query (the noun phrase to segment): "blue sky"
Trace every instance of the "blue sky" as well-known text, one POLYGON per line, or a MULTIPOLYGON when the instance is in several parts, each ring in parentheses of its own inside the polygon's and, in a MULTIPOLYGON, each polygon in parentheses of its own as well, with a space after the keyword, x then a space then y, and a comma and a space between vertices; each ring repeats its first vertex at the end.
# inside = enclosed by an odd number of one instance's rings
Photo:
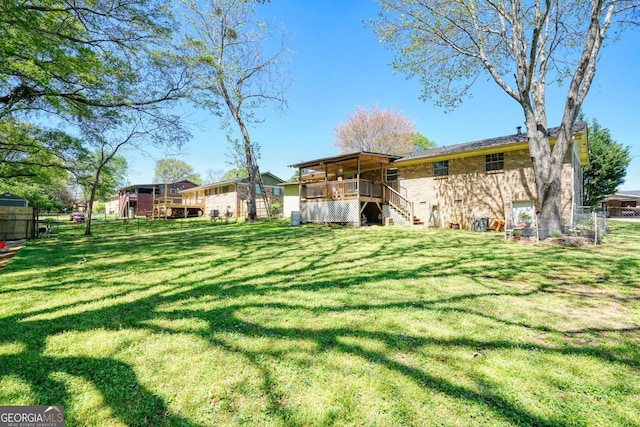
MULTIPOLYGON (((378 6, 371 0, 273 0, 259 9, 266 17, 283 24, 290 36, 289 48, 295 53, 285 69, 293 82, 287 94, 288 108, 283 112, 264 110, 264 122, 250 129, 252 139, 261 145, 260 168, 284 179, 291 177, 295 171, 287 166, 302 161, 338 154, 333 142, 333 130, 336 124, 345 121, 358 104, 369 109, 377 104, 383 109, 392 108, 416 122, 417 131, 442 146, 515 133, 516 127, 524 124, 523 114, 518 104, 492 82, 484 78, 479 79, 472 90, 473 96, 451 113, 419 99, 421 89, 417 80, 407 81, 403 75, 395 75, 389 64, 394 55, 361 23, 375 16, 378 6)), ((601 53, 595 80, 583 108, 587 116, 597 118, 619 143, 630 146, 633 158, 621 190, 640 190, 640 146, 637 127, 640 113, 640 88, 636 73, 640 66, 640 31, 624 33, 622 40, 606 47, 601 53)), ((179 157, 204 176, 207 170, 228 170, 228 149, 224 132, 219 129, 218 118, 207 112, 187 109, 188 120, 198 124, 191 129, 193 137, 179 157)), ((128 154, 130 167, 130 183, 152 182, 156 160, 162 158, 162 152, 152 152, 144 156, 134 153, 128 154)), ((564 100, 561 91, 550 89, 548 95, 548 123, 552 126, 559 124, 564 100)))

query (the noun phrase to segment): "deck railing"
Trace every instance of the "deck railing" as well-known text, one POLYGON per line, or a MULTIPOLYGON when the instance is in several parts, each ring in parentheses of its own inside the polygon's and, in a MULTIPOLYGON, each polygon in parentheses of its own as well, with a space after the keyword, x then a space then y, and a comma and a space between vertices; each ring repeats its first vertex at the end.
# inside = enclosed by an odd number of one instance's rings
POLYGON ((181 203, 185 205, 204 205, 205 203, 205 198, 203 197, 183 197, 181 203))
POLYGON ((329 199, 352 198, 360 196, 382 198, 382 185, 368 180, 359 179, 349 179, 351 180, 333 181, 328 181, 303 184, 301 188, 301 193, 300 195, 302 199, 329 199))
POLYGON ((413 203, 403 196, 397 191, 388 185, 384 185, 384 199, 392 206, 406 217, 409 221, 413 222, 414 214, 414 210, 413 203))
POLYGON ((183 197, 156 197, 154 200, 154 204, 159 205, 157 204, 168 205, 182 204, 183 199, 181 198, 183 197))

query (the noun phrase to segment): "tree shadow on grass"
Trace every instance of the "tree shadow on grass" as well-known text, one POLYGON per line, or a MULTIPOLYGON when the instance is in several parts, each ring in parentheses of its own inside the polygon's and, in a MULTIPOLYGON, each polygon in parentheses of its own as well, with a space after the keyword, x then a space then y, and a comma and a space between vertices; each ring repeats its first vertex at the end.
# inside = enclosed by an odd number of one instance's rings
POLYGON ((68 408, 74 405, 72 402, 73 396, 69 393, 65 384, 55 378, 56 374, 61 373, 81 378, 89 382, 98 390, 115 417, 128 426, 194 426, 198 425, 178 415, 171 413, 163 400, 141 385, 132 367, 125 363, 111 358, 71 357, 49 357, 28 352, 11 355, 0 355, 0 376, 8 376, 20 378, 23 382, 29 384, 36 401, 29 403, 40 405, 62 405, 66 407, 66 425, 83 425, 68 408))
MULTIPOLYGON (((547 291, 548 283, 516 290, 505 287, 425 299, 408 299, 383 303, 311 303, 302 301, 271 302, 267 299, 276 293, 285 299, 290 291, 311 294, 326 290, 356 290, 384 280, 412 280, 458 275, 482 284, 495 277, 492 272, 518 268, 525 271, 540 271, 542 259, 550 255, 572 263, 578 257, 574 252, 553 248, 537 254, 515 253, 505 246, 492 247, 493 242, 479 240, 470 244, 452 259, 432 258, 418 262, 410 268, 392 266, 394 257, 414 256, 428 249, 429 243, 421 242, 415 246, 382 242, 364 251, 349 251, 350 240, 326 244, 326 236, 344 237, 345 231, 328 231, 320 237, 303 232, 304 244, 295 229, 275 229, 254 229, 250 236, 256 243, 234 231, 220 230, 208 235, 216 238, 215 245, 229 251, 209 265, 191 267, 188 274, 172 276, 171 266, 176 254, 162 255, 168 249, 195 252, 212 248, 212 243, 194 242, 176 234, 155 242, 147 240, 134 247, 149 246, 152 253, 158 254, 156 270, 173 279, 169 287, 160 288, 160 283, 151 283, 133 290, 119 290, 104 298, 114 300, 111 305, 58 316, 45 320, 37 317, 71 309, 82 309, 82 301, 0 318, 0 343, 22 343, 27 347, 18 353, 0 356, 0 375, 17 377, 31 386, 38 404, 70 404, 74 396, 54 377, 59 371, 84 378, 98 389, 116 418, 128 425, 197 425, 191 420, 169 412, 167 402, 140 384, 132 366, 110 357, 53 357, 46 354, 47 338, 70 331, 137 329, 172 335, 174 330, 158 326, 157 320, 199 319, 207 323, 207 329, 188 332, 213 346, 237 355, 258 370, 262 377, 262 391, 267 398, 267 411, 286 425, 296 425, 296 409, 286 404, 273 369, 263 360, 265 355, 287 356, 268 350, 250 350, 223 338, 228 333, 251 339, 268 337, 285 342, 300 340, 314 343, 316 352, 340 352, 383 367, 409 379, 419 386, 446 396, 480 405, 515 425, 564 425, 558 421, 536 415, 506 400, 490 387, 484 387, 482 392, 460 385, 415 366, 397 361, 384 352, 345 342, 343 337, 364 338, 384 344, 386 348, 410 352, 425 346, 446 347, 470 352, 480 348, 485 350, 522 349, 564 355, 590 356, 607 363, 621 363, 637 369, 639 359, 615 354, 615 350, 592 347, 550 346, 505 339, 435 338, 400 332, 362 329, 356 326, 334 327, 273 327, 243 319, 240 314, 247 309, 307 312, 312 318, 321 319, 326 313, 385 312, 390 310, 447 311, 482 317, 491 322, 538 332, 562 333, 553 328, 500 318, 494 314, 453 306, 457 302, 502 296, 526 297, 547 291), (280 269, 269 266, 269 260, 300 249, 295 245, 317 243, 319 249, 291 267, 280 269), (167 308, 212 296, 228 301, 222 308, 211 304, 207 309, 167 308), (243 268, 242 258, 249 258, 266 269, 235 277, 243 268), (201 283, 193 282, 189 276, 209 271, 216 274, 201 283), (338 258, 345 267, 345 275, 336 279, 332 269, 338 258), (150 292, 131 301, 124 300, 142 288, 150 292), (290 242, 274 252, 268 249, 283 241, 290 242), (242 302, 246 296, 259 302, 242 302), (301 279, 294 279, 297 274, 308 274, 301 279), (360 267, 348 269, 357 263, 360 267)), ((94 247, 103 257, 120 255, 123 241, 102 241, 94 247)), ((463 238, 452 239, 448 236, 434 241, 443 250, 465 243, 463 238)), ((136 265, 134 260, 117 261, 118 269, 136 265)), ((60 289, 52 286, 32 289, 46 294, 60 289)), ((553 273, 547 271, 543 277, 553 279, 553 273)), ((60 263, 61 268, 77 268, 60 263)), ((612 275, 622 274, 614 269, 612 275)))

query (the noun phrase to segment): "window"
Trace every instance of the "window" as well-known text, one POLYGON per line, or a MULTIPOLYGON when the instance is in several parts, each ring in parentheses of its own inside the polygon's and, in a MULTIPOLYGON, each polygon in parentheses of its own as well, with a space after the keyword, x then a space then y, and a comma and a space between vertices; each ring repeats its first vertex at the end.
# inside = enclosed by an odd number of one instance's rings
POLYGON ((486 172, 502 170, 504 169, 504 153, 497 153, 493 154, 485 155, 485 170, 486 172))
POLYGON ((283 190, 279 187, 274 187, 273 190, 273 195, 279 196, 280 194, 281 196, 281 190, 283 190))
POLYGON ((170 194, 173 195, 177 194, 177 189, 175 188, 170 188, 169 191, 170 194))
POLYGON ((257 195, 262 194, 261 189, 259 184, 256 184, 255 187, 255 191, 257 195))
POLYGON ((438 161, 434 162, 433 167, 433 172, 435 177, 437 177, 448 176, 449 172, 448 171, 448 160, 444 160, 446 161, 438 161))
POLYGON ((388 182, 393 181, 397 181, 398 179, 398 170, 396 169, 387 169, 386 172, 386 181, 388 182))

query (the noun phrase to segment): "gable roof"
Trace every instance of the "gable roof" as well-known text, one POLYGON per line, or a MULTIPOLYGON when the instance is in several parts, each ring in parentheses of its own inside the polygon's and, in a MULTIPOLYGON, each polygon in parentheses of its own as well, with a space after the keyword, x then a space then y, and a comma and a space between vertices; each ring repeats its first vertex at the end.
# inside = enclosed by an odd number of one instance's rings
MULTIPOLYGON (((183 190, 183 192, 188 192, 198 190, 213 188, 226 185, 244 183, 248 183, 248 177, 242 177, 231 180, 222 181, 214 183, 206 184, 183 190)), ((261 175, 264 182, 265 178, 269 178, 270 181, 279 183, 277 185, 284 183, 285 181, 270 172, 262 172, 261 175)), ((275 185, 265 183, 266 186, 273 186, 275 185)))
POLYGON ((383 164, 387 164, 397 159, 401 158, 401 156, 379 153, 365 151, 342 154, 335 156, 322 158, 303 162, 291 165, 288 167, 319 171, 324 171, 328 165, 333 165, 334 169, 340 166, 347 170, 356 170, 357 164, 360 164, 361 169, 365 169, 383 164))
POLYGON ((604 200, 608 201, 615 200, 627 201, 636 200, 636 201, 640 200, 640 190, 630 191, 624 190, 622 191, 617 191, 616 193, 609 196, 604 200))
MULTIPOLYGON (((473 154, 478 151, 489 151, 494 148, 497 152, 507 147, 525 145, 529 142, 526 131, 514 134, 469 142, 413 152, 406 155, 393 163, 403 163, 418 159, 436 157, 448 157, 452 155, 473 154)), ((580 147, 580 159, 581 163, 586 163, 588 157, 585 137, 583 140, 579 141, 580 147)), ((573 135, 586 133, 587 123, 578 123, 573 125, 571 133, 573 135)), ((551 138, 556 138, 560 130, 560 126, 547 129, 547 135, 551 138)))
MULTIPOLYGON (((279 185, 285 182, 285 181, 271 173, 272 172, 265 172, 260 174, 262 177, 263 181, 269 181, 270 181, 276 184, 269 184, 265 182, 265 185, 279 185)), ((239 183, 247 183, 249 182, 248 177, 243 177, 235 180, 234 182, 239 183)))

